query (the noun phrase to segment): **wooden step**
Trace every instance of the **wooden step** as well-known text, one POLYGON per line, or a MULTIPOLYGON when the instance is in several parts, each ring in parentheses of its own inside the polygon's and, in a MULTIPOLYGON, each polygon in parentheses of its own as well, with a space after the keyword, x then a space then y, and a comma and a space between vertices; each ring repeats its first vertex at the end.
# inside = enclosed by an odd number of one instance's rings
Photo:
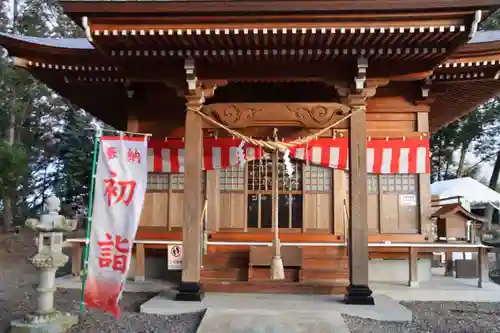
POLYGON ((201 285, 202 290, 206 292, 248 293, 279 293, 302 294, 342 295, 346 292, 347 284, 343 283, 313 283, 304 283, 276 281, 204 281, 201 285))
POLYGON ((245 268, 211 268, 203 267, 201 270, 201 281, 210 280, 214 280, 235 281, 246 281, 247 279, 248 270, 245 268))
POLYGON ((347 255, 346 248, 342 247, 328 247, 310 246, 312 247, 307 246, 302 248, 302 258, 308 258, 337 257, 346 257, 347 255))
POLYGON ((202 262, 204 267, 226 267, 241 268, 248 267, 248 253, 215 253, 213 254, 208 254, 203 257, 202 262))
POLYGON ((300 281, 303 282, 334 282, 332 283, 339 282, 348 282, 349 275, 347 269, 340 270, 320 269, 302 269, 300 272, 300 281))
POLYGON ((302 258, 302 269, 328 269, 343 270, 348 268, 348 262, 347 258, 335 258, 324 257, 320 258, 302 258))
MULTIPOLYGON (((249 281, 269 281, 271 272, 270 267, 252 267, 251 272, 251 277, 249 274, 249 281)), ((285 277, 284 281, 289 282, 298 282, 299 278, 299 268, 284 268, 285 277)))

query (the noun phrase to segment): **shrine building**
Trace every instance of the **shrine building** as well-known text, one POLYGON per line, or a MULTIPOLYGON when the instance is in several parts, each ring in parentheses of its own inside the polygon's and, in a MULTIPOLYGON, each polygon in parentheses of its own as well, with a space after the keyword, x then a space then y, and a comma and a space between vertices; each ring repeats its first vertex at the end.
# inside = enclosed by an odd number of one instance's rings
MULTIPOLYGON (((0 44, 6 48, 17 66, 26 70, 63 97, 120 131, 150 133, 148 187, 134 251, 132 275, 138 280, 161 276, 178 285, 180 299, 200 300, 204 292, 261 292, 345 294, 347 303, 372 304, 370 281, 406 281, 411 287, 430 277, 432 253, 439 250, 478 251, 480 261, 480 284, 484 275, 486 250, 477 244, 437 243, 431 214, 429 136, 500 93, 500 31, 479 32, 480 24, 499 4, 497 0, 469 0, 249 1, 60 1, 66 14, 84 29, 87 38, 42 38, 5 34, 0 35, 0 44), (275 256, 273 222, 278 223, 285 279, 270 280, 270 264, 275 256), (182 273, 167 270, 167 245, 183 244, 182 273), (303 140, 277 154, 246 139, 285 143, 303 140)), ((79 275, 82 240, 74 239, 74 273, 79 275)))

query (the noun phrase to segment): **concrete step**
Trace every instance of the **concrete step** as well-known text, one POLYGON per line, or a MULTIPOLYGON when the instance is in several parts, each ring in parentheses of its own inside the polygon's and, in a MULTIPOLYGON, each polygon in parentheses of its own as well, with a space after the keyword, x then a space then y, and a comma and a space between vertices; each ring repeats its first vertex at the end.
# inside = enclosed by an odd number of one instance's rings
POLYGON ((202 281, 201 286, 203 291, 208 292, 237 293, 279 293, 302 294, 341 295, 345 294, 347 283, 342 282, 334 283, 323 283, 319 282, 315 283, 286 282, 280 281, 273 281, 269 280, 267 281, 202 281))

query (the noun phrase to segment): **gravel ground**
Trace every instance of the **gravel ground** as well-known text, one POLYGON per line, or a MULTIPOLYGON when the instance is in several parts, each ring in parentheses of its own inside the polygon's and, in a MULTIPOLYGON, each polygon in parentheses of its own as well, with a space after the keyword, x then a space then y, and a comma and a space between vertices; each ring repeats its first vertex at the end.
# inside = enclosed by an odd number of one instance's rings
MULTIPOLYGON (((435 333, 489 333, 500 332, 500 303, 439 302, 404 302, 403 304, 414 312, 414 320, 410 323, 404 323, 382 322, 348 316, 343 316, 351 332, 382 333, 426 332, 435 333)), ((23 230, 21 234, 11 235, 0 235, 0 333, 7 333, 11 319, 20 318, 28 311, 34 310, 35 302, 36 272, 27 259, 34 254, 33 233, 23 230)), ((110 315, 95 311, 89 311, 83 314, 79 325, 73 329, 70 333, 132 333, 195 333, 204 313, 176 316, 159 316, 142 314, 138 313, 139 305, 154 295, 145 293, 126 293, 120 303, 122 311, 121 318, 117 321, 110 315)), ((78 290, 58 290, 56 298, 56 305, 59 310, 78 314, 80 294, 78 290)))
MULTIPOLYGON (((35 252, 33 240, 34 234, 23 230, 21 234, 7 235, 0 235, 0 333, 7 333, 11 319, 21 318, 26 312, 34 309, 35 305, 36 269, 27 261, 35 252)), ((154 295, 145 293, 126 293, 120 303, 121 309, 121 317, 117 322, 111 315, 96 311, 88 311, 82 315, 78 326, 71 330, 71 333, 127 333, 131 332, 138 333, 195 333, 200 323, 203 313, 178 316, 157 316, 138 313, 139 305, 154 295)), ((58 290, 56 296, 56 308, 61 311, 78 314, 80 295, 79 290, 58 290)))
POLYGON ((413 311, 414 320, 408 323, 383 322, 344 315, 344 318, 351 332, 370 333, 423 333, 427 332, 432 333, 491 333, 500 332, 500 303, 442 302, 402 302, 402 304, 413 311))

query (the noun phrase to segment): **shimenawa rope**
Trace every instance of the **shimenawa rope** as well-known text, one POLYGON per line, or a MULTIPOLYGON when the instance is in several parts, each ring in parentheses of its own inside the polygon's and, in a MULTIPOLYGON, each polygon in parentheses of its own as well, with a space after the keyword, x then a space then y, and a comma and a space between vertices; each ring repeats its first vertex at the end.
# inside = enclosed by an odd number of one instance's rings
POLYGON ((273 141, 264 140, 256 139, 249 137, 234 130, 224 125, 210 117, 202 112, 201 113, 201 107, 197 109, 193 108, 188 108, 188 110, 197 114, 207 121, 218 127, 222 128, 232 135, 248 143, 267 149, 271 151, 280 150, 286 150, 291 148, 295 146, 305 144, 314 139, 320 136, 337 125, 353 116, 355 113, 364 111, 361 109, 351 109, 350 113, 337 121, 313 134, 289 142, 273 141))

